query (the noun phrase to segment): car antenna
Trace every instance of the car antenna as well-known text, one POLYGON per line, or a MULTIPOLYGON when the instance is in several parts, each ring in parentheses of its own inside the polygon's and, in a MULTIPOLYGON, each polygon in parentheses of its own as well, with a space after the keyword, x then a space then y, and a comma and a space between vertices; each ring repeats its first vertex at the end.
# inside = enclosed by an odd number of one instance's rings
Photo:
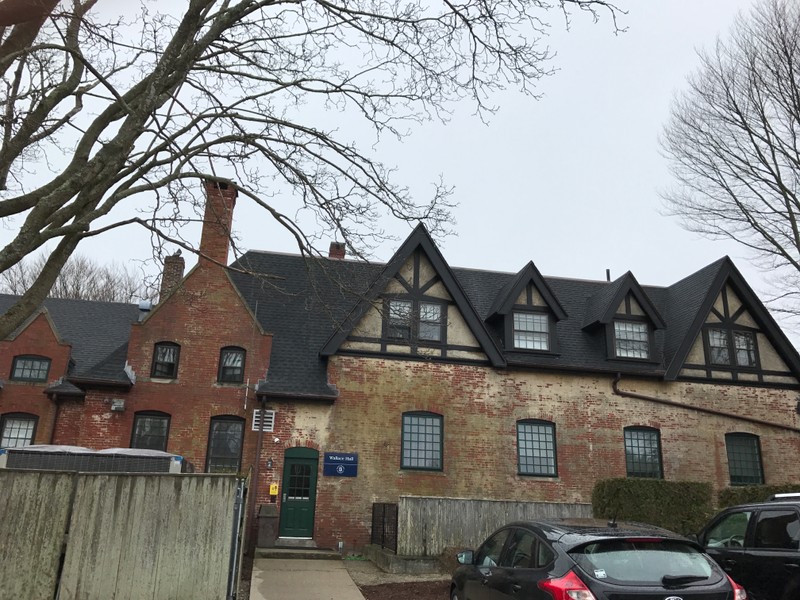
POLYGON ((607 525, 608 528, 617 528, 616 515, 613 515, 613 516, 609 518, 607 525))

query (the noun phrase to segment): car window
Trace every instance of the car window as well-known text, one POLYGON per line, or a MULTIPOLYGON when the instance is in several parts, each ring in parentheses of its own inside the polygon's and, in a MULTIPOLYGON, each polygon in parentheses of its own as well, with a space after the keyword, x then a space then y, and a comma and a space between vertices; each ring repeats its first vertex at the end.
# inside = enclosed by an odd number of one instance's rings
POLYGON ((544 543, 540 541, 537 548, 537 558, 536 567, 539 568, 544 567, 550 564, 555 558, 555 554, 553 550, 548 546, 544 543))
POLYGON ((500 562, 500 558, 502 550, 509 533, 510 529, 505 529, 496 533, 484 542, 479 551, 476 559, 475 564, 479 566, 497 566, 500 562))
POLYGON ((523 529, 516 529, 513 534, 502 560, 501 566, 516 568, 533 568, 535 565, 536 538, 533 533, 523 529))
POLYGON ((800 539, 800 524, 795 510, 770 510, 759 513, 756 523, 754 542, 755 548, 792 549, 798 549, 798 543, 800 539))
POLYGON ((706 533, 704 537, 703 544, 708 547, 742 547, 745 543, 745 538, 749 522, 752 516, 752 511, 740 511, 727 514, 712 526, 706 533))
POLYGON ((716 572, 712 565, 703 553, 690 544, 673 540, 638 540, 616 539, 594 542, 572 551, 570 555, 585 573, 598 580, 608 580, 621 584, 663 585, 663 579, 670 578, 695 583, 708 584, 709 580, 718 581, 722 576, 716 572))

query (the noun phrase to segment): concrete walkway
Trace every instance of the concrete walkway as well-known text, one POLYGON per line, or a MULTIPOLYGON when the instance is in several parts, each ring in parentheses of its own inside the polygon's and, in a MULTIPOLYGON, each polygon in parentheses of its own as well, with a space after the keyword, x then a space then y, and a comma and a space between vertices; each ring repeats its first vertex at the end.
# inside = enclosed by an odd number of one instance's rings
POLYGON ((264 558, 258 558, 254 560, 249 600, 365 600, 348 573, 342 560, 311 560, 264 558))

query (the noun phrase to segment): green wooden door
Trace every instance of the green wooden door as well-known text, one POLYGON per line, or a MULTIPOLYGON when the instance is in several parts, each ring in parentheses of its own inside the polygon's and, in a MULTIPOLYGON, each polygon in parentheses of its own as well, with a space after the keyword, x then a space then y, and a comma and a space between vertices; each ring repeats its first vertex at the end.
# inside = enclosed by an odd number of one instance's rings
POLYGON ((281 498, 280 536, 286 537, 312 538, 313 532, 319 453, 315 450, 307 448, 292 448, 285 452, 281 498))

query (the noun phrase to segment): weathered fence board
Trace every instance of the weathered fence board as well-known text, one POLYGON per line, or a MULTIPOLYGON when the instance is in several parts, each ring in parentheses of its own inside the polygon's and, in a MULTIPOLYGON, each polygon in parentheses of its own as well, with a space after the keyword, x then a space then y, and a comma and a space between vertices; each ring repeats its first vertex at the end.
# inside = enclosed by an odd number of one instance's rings
POLYGON ((66 526, 73 484, 73 474, 33 472, 27 473, 0 470, 0 587, 2 597, 18 600, 40 600, 44 598, 52 598, 57 580, 59 562, 66 526))
POLYGON ((493 531, 505 523, 513 521, 566 517, 592 517, 591 504, 574 504, 539 502, 522 502, 450 498, 401 496, 398 503, 398 529, 397 554, 407 556, 437 556, 449 547, 462 547, 475 548, 493 531))
POLYGON ((218 600, 226 596, 228 565, 230 554, 236 479, 231 477, 164 475, 115 475, 82 476, 79 480, 58 600, 74 600, 109 598, 116 600, 161 599, 165 600, 198 599, 218 600))

